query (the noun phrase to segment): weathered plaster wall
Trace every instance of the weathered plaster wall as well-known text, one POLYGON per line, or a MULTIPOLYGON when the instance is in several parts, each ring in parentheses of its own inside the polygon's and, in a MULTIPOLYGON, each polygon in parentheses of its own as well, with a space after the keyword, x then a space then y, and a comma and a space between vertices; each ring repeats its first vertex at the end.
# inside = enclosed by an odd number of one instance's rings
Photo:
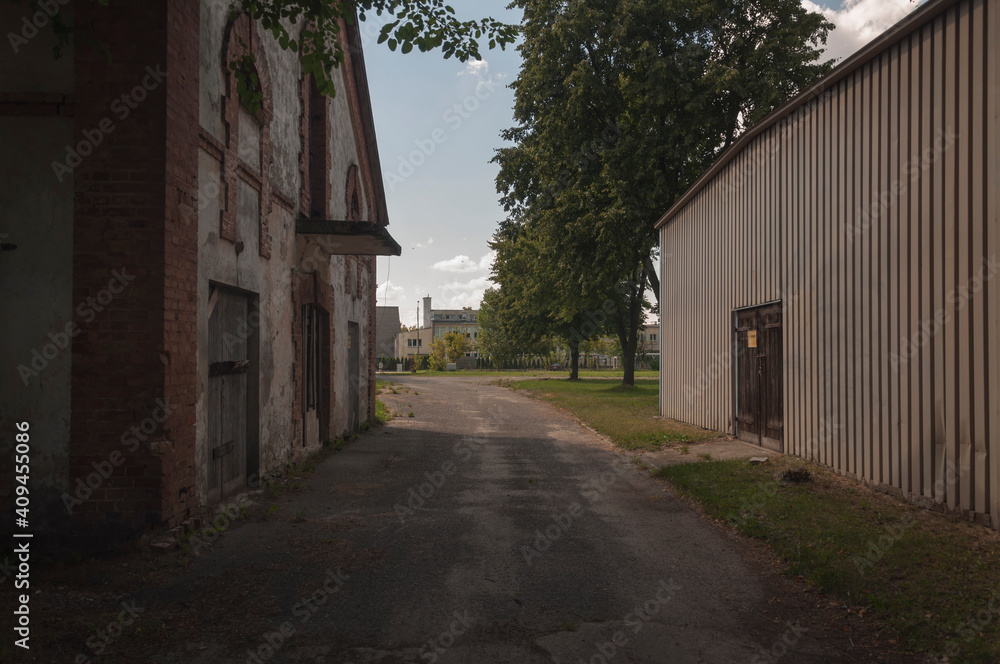
POLYGON ((225 90, 225 77, 223 45, 225 37, 225 29, 228 22, 229 3, 216 0, 205 0, 200 3, 200 86, 199 113, 201 126, 218 141, 225 142, 225 128, 222 115, 222 96, 219 92, 225 90))
MULTIPOLYGON (((333 301, 321 303, 330 314, 333 370, 330 433, 335 436, 347 430, 348 358, 348 322, 359 323, 360 356, 360 421, 369 420, 371 308, 374 281, 369 261, 362 257, 329 256, 315 241, 294 235, 301 188, 300 155, 302 147, 301 68, 295 54, 281 50, 271 39, 257 31, 270 74, 273 115, 269 128, 272 154, 268 179, 271 187, 296 206, 291 212, 272 196, 268 219, 273 251, 269 261, 257 255, 257 228, 252 224, 238 223, 236 244, 219 238, 219 219, 225 196, 222 165, 216 152, 209 148, 200 150, 198 356, 199 376, 197 420, 200 495, 207 485, 207 415, 206 411, 208 304, 211 283, 224 284, 257 294, 260 309, 259 470, 277 467, 301 449, 294 426, 301 413, 296 412, 295 364, 298 360, 292 334, 296 320, 292 276, 316 272, 333 301), (349 262, 351 290, 345 292, 349 262), (236 246, 242 240, 244 250, 237 255, 236 246), (360 266, 360 292, 356 283, 360 266)), ((218 144, 224 145, 227 133, 223 116, 226 69, 223 53, 228 15, 228 1, 210 0, 201 3, 200 119, 203 130, 218 144)), ((343 71, 336 71, 335 82, 339 95, 330 102, 330 219, 347 219, 347 179, 349 167, 361 165, 343 71)), ((252 187, 240 184, 235 195, 241 219, 250 218, 255 200, 252 187)), ((368 197, 361 179, 362 218, 369 218, 368 197)))
MULTIPOLYGON (((207 372, 208 303, 211 284, 219 284, 256 294, 260 314, 257 332, 260 341, 259 402, 259 458, 249 460, 250 469, 267 470, 287 460, 293 441, 294 356, 291 335, 293 317, 291 275, 294 258, 294 216, 272 199, 269 210, 260 210, 267 218, 272 241, 270 260, 258 254, 259 227, 255 213, 260 204, 258 191, 241 179, 237 179, 237 242, 219 239, 220 215, 225 197, 220 160, 202 148, 199 159, 200 198, 199 202, 198 337, 198 404, 196 420, 199 467, 199 495, 203 496, 207 485, 208 455, 206 396, 207 372)), ((268 37, 262 40, 273 86, 273 119, 270 126, 272 156, 269 183, 290 198, 297 189, 300 104, 297 87, 287 82, 299 80, 299 67, 295 55, 280 50, 268 37)), ((226 134, 222 114, 226 64, 223 57, 228 2, 202 2, 200 112, 202 128, 222 143, 226 134)), ((245 161, 254 172, 258 160, 246 157, 245 161)), ((241 137, 248 113, 241 113, 241 137)))
MULTIPOLYGON (((370 291, 372 287, 364 257, 334 256, 330 263, 331 273, 328 281, 333 285, 334 299, 333 321, 335 332, 333 352, 334 366, 343 368, 334 377, 334 404, 331 430, 338 435, 348 428, 348 396, 349 391, 348 362, 348 322, 359 323, 359 340, 361 344, 360 369, 361 377, 360 422, 367 421, 370 416, 366 397, 369 385, 368 367, 372 358, 370 343, 370 291), (356 283, 359 263, 361 267, 360 298, 356 283), (345 292, 345 285, 350 283, 350 292, 345 292)), ((336 73, 335 81, 339 94, 331 100, 329 107, 330 136, 334 137, 329 146, 331 158, 330 181, 331 186, 330 213, 332 219, 348 219, 347 187, 348 173, 351 166, 359 166, 361 162, 347 89, 347 83, 344 79, 345 69, 341 68, 336 73)), ((359 178, 361 213, 361 219, 369 219, 368 197, 363 178, 359 178)))

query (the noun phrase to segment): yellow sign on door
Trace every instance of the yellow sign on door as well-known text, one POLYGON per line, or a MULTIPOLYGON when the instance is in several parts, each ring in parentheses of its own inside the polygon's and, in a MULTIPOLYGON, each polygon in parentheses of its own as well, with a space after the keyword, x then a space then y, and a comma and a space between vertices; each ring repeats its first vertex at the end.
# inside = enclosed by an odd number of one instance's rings
POLYGON ((748 343, 748 348, 757 348, 757 330, 749 330, 747 335, 748 343))

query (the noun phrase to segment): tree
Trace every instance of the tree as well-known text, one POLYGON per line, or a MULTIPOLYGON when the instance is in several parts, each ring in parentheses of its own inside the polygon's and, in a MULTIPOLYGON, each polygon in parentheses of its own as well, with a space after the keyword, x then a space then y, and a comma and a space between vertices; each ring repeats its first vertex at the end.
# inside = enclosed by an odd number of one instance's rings
POLYGON ((654 222, 743 130, 827 70, 829 65, 817 63, 830 26, 819 14, 808 13, 797 0, 612 0, 569 4, 556 0, 519 0, 516 4, 524 9, 522 56, 525 65, 514 84, 516 125, 502 134, 515 145, 498 150, 494 160, 500 165, 497 185, 509 219, 545 245, 545 253, 558 263, 546 285, 560 298, 608 303, 608 317, 623 351, 624 385, 632 385, 639 327, 650 304, 644 299, 647 285, 659 296, 653 264, 657 254, 654 222))
POLYGON ((565 288, 552 288, 567 274, 560 260, 573 258, 572 254, 560 253, 558 243, 545 233, 555 230, 554 226, 520 221, 512 218, 500 224, 490 244, 496 255, 492 268, 492 280, 502 285, 492 304, 492 312, 506 339, 520 349, 520 353, 534 356, 548 354, 555 345, 552 338, 566 342, 570 350, 570 380, 576 380, 578 376, 580 342, 599 332, 607 320, 600 308, 599 302, 591 290, 585 288, 575 291, 565 288))
POLYGON ((479 326, 478 341, 481 356, 488 357, 493 364, 500 368, 517 357, 519 353, 519 348, 514 330, 510 329, 506 306, 500 291, 492 288, 486 290, 479 308, 478 319, 479 326))
POLYGON ((464 334, 457 332, 449 332, 442 336, 434 337, 431 346, 431 368, 438 371, 443 371, 449 362, 455 362, 473 349, 470 341, 464 334))

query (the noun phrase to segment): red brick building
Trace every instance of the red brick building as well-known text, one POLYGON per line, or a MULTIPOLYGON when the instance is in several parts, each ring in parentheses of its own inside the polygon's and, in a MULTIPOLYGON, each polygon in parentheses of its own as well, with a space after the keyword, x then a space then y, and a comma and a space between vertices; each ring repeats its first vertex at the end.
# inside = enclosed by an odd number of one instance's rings
MULTIPOLYGON (((3 4, 1 24, 18 26, 0 52, 0 140, 7 158, 0 167, 0 280, 0 334, 4 338, 0 448, 9 449, 18 421, 31 425, 32 503, 37 528, 83 547, 133 537, 142 530, 177 524, 193 512, 241 491, 252 477, 317 449, 327 440, 370 420, 374 411, 375 255, 400 253, 385 227, 388 222, 359 31, 356 26, 341 26, 346 59, 336 76, 337 97, 321 97, 293 53, 284 51, 244 15, 232 21, 225 0, 156 0, 140 3, 51 2, 47 7, 3 4), (253 53, 265 101, 257 113, 240 103, 229 64, 244 47, 253 53), (52 13, 73 25, 75 39, 58 58, 53 53, 52 13)), ((1 468, 5 477, 0 494, 3 511, 13 508, 11 467, 1 468)))

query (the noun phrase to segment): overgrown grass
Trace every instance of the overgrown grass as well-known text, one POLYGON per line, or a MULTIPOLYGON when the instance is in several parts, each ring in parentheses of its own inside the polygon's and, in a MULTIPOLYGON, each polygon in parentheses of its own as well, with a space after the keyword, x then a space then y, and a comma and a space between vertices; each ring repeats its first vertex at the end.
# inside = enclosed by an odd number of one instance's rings
POLYGON ((907 647, 927 653, 947 655, 950 663, 995 664, 1000 661, 1000 537, 988 530, 925 511, 837 476, 829 470, 788 457, 778 457, 756 467, 743 460, 713 461, 660 468, 655 474, 669 480, 683 493, 696 499, 709 515, 730 525, 746 536, 766 542, 787 564, 789 573, 802 576, 822 590, 868 610, 900 637, 907 647), (806 464, 814 479, 799 485, 780 481, 782 470, 806 464))
POLYGON ((389 409, 380 399, 376 398, 375 403, 375 419, 378 424, 385 424, 391 420, 392 415, 389 409))
POLYGON ((513 389, 529 391, 534 395, 572 412, 590 426, 624 449, 633 450, 637 449, 654 450, 684 442, 714 437, 715 433, 666 419, 653 419, 658 413, 658 381, 647 379, 637 380, 634 388, 623 390, 618 379, 592 379, 579 381, 559 380, 536 381, 532 380, 504 382, 513 389))

